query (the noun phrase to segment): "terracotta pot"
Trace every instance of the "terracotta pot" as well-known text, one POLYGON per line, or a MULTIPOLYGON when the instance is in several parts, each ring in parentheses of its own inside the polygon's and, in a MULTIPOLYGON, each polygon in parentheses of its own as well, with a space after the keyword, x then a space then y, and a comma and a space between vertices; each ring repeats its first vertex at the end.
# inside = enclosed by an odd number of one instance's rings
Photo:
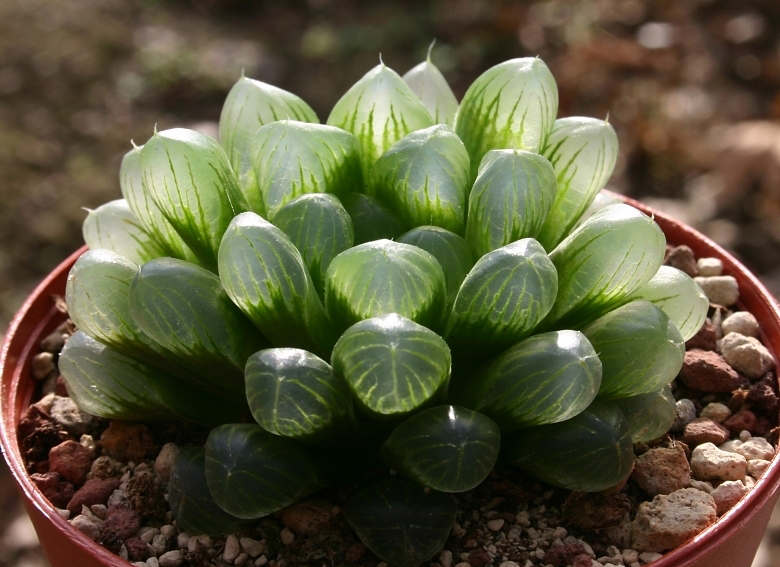
MULTIPOLYGON (((17 440, 17 425, 22 414, 30 403, 35 387, 30 370, 30 359, 37 353, 40 340, 56 328, 64 317, 54 308, 53 294, 63 295, 67 273, 84 248, 66 260, 41 283, 14 318, 5 337, 0 358, 0 408, 2 415, 0 438, 4 455, 19 486, 24 502, 52 567, 128 567, 128 563, 102 548, 66 522, 30 481, 25 471, 17 440)), ((750 567, 772 511, 780 493, 780 458, 775 457, 770 466, 748 495, 713 525, 689 542, 653 563, 653 567, 750 567)), ((761 323, 764 342, 776 358, 780 348, 780 310, 777 303, 758 280, 730 255, 704 236, 660 213, 654 213, 656 220, 667 236, 668 243, 690 245, 697 257, 717 257, 723 260, 725 273, 736 276, 740 289, 740 307, 752 312, 761 323)), ((631 204, 651 214, 647 207, 629 200, 631 204)))

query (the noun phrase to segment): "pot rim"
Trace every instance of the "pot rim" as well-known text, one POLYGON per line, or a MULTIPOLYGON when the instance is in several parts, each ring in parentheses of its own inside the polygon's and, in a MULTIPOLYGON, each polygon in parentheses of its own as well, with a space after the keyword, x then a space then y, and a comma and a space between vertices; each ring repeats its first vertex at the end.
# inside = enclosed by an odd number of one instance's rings
MULTIPOLYGON (((67 272, 76 260, 88 247, 83 246, 60 264, 39 284, 12 319, 0 349, 0 399, 2 414, 0 421, 0 448, 24 498, 58 529, 66 534, 75 545, 111 567, 126 567, 129 563, 100 546, 65 520, 31 481, 24 466, 16 435, 18 425, 14 410, 21 401, 18 392, 21 381, 30 377, 21 376, 20 363, 37 353, 37 341, 27 341, 17 355, 12 351, 14 341, 29 313, 41 299, 50 293, 49 288, 67 272), (4 378, 9 372, 13 373, 10 383, 4 378)), ((722 259, 725 272, 748 284, 747 288, 740 288, 740 300, 738 306, 752 311, 759 310, 768 317, 763 317, 761 333, 765 344, 777 361, 780 348, 780 306, 762 283, 727 251, 705 236, 687 225, 630 198, 617 194, 612 194, 654 218, 667 236, 671 233, 675 242, 684 240, 694 251, 697 257, 713 256, 722 259)), ((770 502, 780 487, 780 457, 776 452, 768 468, 747 495, 713 524, 690 540, 653 563, 653 567, 675 567, 684 562, 693 562, 716 548, 720 540, 730 539, 759 511, 761 502, 770 502)), ((40 337, 44 327, 56 317, 56 309, 52 306, 43 321, 39 321, 31 337, 40 337)))

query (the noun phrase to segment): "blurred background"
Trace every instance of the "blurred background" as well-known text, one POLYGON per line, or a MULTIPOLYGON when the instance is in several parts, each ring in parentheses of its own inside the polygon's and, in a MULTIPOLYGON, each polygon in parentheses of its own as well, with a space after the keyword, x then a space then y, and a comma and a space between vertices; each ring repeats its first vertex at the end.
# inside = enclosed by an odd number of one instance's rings
MULTIPOLYGON (((560 89, 560 115, 608 116, 620 137, 620 157, 610 187, 680 217, 737 254, 776 294, 780 291, 780 4, 777 0, 555 0, 540 1, 437 0, 0 0, 0 331, 39 279, 82 244, 80 226, 87 208, 120 197, 117 168, 132 139, 141 145, 157 127, 192 126, 215 134, 222 100, 241 73, 292 91, 310 103, 323 122, 342 93, 382 59, 401 74, 424 59, 431 40, 436 39, 432 57, 460 98, 479 73, 508 58, 540 55, 551 68, 560 89)), ((32 530, 20 509, 12 481, 0 464, 0 567, 45 567, 32 530)), ((780 514, 774 521, 755 567, 780 564, 780 514)))

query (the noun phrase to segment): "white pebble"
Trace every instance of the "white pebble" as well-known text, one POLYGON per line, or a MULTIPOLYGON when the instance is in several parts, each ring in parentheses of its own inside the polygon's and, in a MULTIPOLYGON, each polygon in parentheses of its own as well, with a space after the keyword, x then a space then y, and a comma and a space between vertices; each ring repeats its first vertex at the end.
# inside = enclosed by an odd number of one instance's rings
POLYGON ((265 555, 261 555, 255 562, 255 566, 258 567, 262 567, 268 563, 268 560, 265 555))
POLYGON ((237 567, 243 567, 246 563, 249 558, 249 556, 246 552, 242 552, 235 560, 234 565, 237 567))
POLYGON ((152 527, 143 527, 139 529, 138 537, 146 543, 151 544, 155 536, 159 535, 159 529, 152 527))
POLYGON ((759 478, 763 474, 770 464, 770 461, 761 459, 753 459, 748 461, 748 474, 754 478, 759 478))
POLYGON ((748 461, 756 459, 761 459, 769 461, 774 457, 775 451, 774 447, 763 437, 753 437, 743 443, 735 449, 735 452, 744 456, 748 461))
POLYGON ((721 423, 731 416, 732 412, 725 404, 714 402, 704 407, 700 413, 700 417, 708 418, 719 423, 721 423))
POLYGON ((693 476, 700 480, 742 480, 745 476, 747 469, 747 461, 742 455, 721 450, 712 443, 707 442, 697 446, 693 451, 691 459, 691 468, 693 476))
POLYGON ((178 547, 182 549, 187 547, 190 535, 186 532, 181 532, 177 537, 177 543, 178 547))
POLYGON ((521 526, 527 528, 530 524, 529 513, 526 511, 520 511, 516 516, 516 523, 521 526))
POLYGON ((459 563, 454 566, 456 567, 471 567, 470 563, 466 562, 459 562, 459 563))
POLYGON ((183 560, 183 554, 181 550, 175 550, 164 553, 159 559, 159 567, 178 567, 182 564, 183 560))
POLYGON ((504 525, 505 521, 502 519, 495 519, 493 520, 489 520, 486 524, 488 528, 492 531, 499 531, 504 525))
POLYGON ((721 342, 720 349, 723 357, 729 365, 749 378, 758 379, 774 367, 774 360, 771 354, 758 339, 733 332, 725 335, 721 342))
POLYGON ((155 554, 159 556, 165 553, 168 548, 168 539, 164 536, 162 534, 154 535, 151 545, 153 550, 155 554))
POLYGON ((662 553, 650 552, 644 552, 639 554, 639 560, 645 564, 650 563, 659 559, 662 557, 662 553))
POLYGON ((739 435, 739 439, 743 442, 745 442, 752 438, 752 434, 748 431, 746 430, 742 430, 739 435))
POLYGON ((720 259, 711 257, 705 257, 697 259, 697 265, 699 276, 703 277, 720 276, 723 270, 723 264, 720 259))
POLYGON ((57 512, 60 514, 63 519, 67 520, 69 519, 71 514, 70 510, 57 508, 57 512))
POLYGON ((451 567, 453 560, 453 553, 449 550, 443 550, 439 556, 439 563, 444 567, 451 567))
POLYGON ((150 557, 146 562, 147 567, 159 567, 159 560, 155 557, 150 557))
POLYGON ((255 558, 259 556, 265 550, 265 546, 266 542, 265 539, 260 540, 256 540, 251 538, 246 537, 242 537, 239 541, 241 548, 248 553, 250 557, 255 558))
POLYGON ((196 535, 198 536, 191 537, 188 541, 187 548, 190 553, 195 552, 198 548, 202 547, 208 549, 213 547, 213 542, 211 538, 207 535, 196 535))
POLYGON ((68 522, 74 527, 83 533, 92 540, 97 540, 100 530, 98 526, 86 516, 82 515, 79 515, 68 522))
POLYGON ((623 562, 628 564, 633 563, 638 561, 639 554, 637 550, 631 549, 623 549, 622 554, 623 562))
POLYGON ((286 527, 281 530, 280 535, 281 540, 284 545, 287 546, 291 545, 294 541, 295 537, 294 533, 286 527))
POLYGON ((709 276, 707 277, 695 277, 694 280, 702 289, 710 301, 712 303, 728 307, 736 303, 739 297, 738 283, 733 276, 709 276))
POLYGON ((176 529, 173 525, 167 524, 160 528, 160 532, 163 536, 167 538, 171 538, 176 536, 176 529))
POLYGON ((512 561, 505 561, 501 563, 500 563, 499 567, 519 567, 519 566, 516 562, 512 561))
POLYGON ((179 451, 179 447, 173 443, 168 443, 163 446, 154 463, 154 470, 166 483, 170 477, 170 472, 176 457, 179 451))
POLYGON ((233 563, 240 553, 240 548, 238 539, 235 535, 231 534, 227 537, 223 553, 223 560, 228 563, 233 563))
POLYGON ((711 482, 691 479, 690 486, 697 489, 707 493, 711 493, 714 489, 714 488, 711 482))
POLYGON ((723 334, 726 335, 732 332, 738 333, 747 336, 758 337, 759 331, 759 325, 754 315, 749 312, 743 311, 738 311, 724 319, 722 323, 723 334))
POLYGON ((717 512, 719 516, 723 514, 734 506, 748 491, 747 487, 740 481, 725 481, 713 490, 711 494, 717 508, 717 512))

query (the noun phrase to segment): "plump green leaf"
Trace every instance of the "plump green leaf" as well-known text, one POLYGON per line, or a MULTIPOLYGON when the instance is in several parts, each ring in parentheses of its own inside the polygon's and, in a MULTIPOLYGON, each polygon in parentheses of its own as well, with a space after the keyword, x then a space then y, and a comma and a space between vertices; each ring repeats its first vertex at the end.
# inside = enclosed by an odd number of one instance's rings
POLYGON ((316 465, 301 447, 292 441, 269 433, 258 425, 246 424, 232 424, 218 427, 212 430, 206 443, 205 471, 209 489, 216 503, 225 511, 239 518, 248 519, 259 518, 275 512, 293 503, 321 487, 316 476, 316 465))
POLYGON ((120 169, 120 186, 123 196, 136 218, 163 252, 163 255, 197 262, 193 253, 165 217, 148 192, 144 190, 140 156, 141 152, 141 147, 134 146, 123 158, 120 169))
POLYGON ((558 297, 545 322, 545 326, 557 328, 579 328, 626 302, 627 298, 651 279, 661 265, 665 252, 665 238, 663 232, 652 219, 633 207, 623 204, 616 204, 601 210, 573 232, 549 255, 558 271, 558 297))
POLYGON ((636 300, 614 310, 584 327, 582 331, 594 347, 603 365, 602 378, 599 397, 603 399, 623 398, 657 391, 666 386, 673 380, 681 369, 685 352, 685 345, 682 337, 674 324, 662 310, 645 300, 636 300))
POLYGON ((432 63, 429 50, 427 59, 410 70, 401 78, 420 99, 433 119, 434 123, 441 124, 454 128, 455 118, 458 108, 458 102, 447 81, 437 66, 432 63))
POLYGON ((221 535, 235 531, 244 521, 227 513, 217 505, 210 493, 205 476, 205 450, 201 447, 184 447, 179 449, 171 469, 170 478, 168 485, 168 499, 172 513, 180 529, 188 531, 193 534, 221 535))
POLYGON ((355 245, 382 239, 394 239, 404 231, 401 221, 395 214, 376 198, 362 193, 352 193, 343 198, 343 204, 351 218, 354 229, 354 241, 355 245))
POLYGON ((177 357, 193 375, 200 387, 240 398, 244 397, 244 367, 250 354, 267 345, 267 341, 233 303, 223 288, 219 277, 205 269, 185 261, 171 258, 160 258, 144 264, 132 280, 129 290, 130 313, 141 330, 177 357))
POLYGON ((446 388, 451 366, 450 351, 443 339, 427 328, 397 314, 390 314, 361 321, 349 328, 341 337, 333 349, 332 362, 334 371, 345 377, 360 409, 372 417, 399 417, 423 406, 446 388))
POLYGON ((597 193, 595 198, 588 207, 582 214, 577 221, 575 228, 583 224, 595 214, 605 208, 611 205, 624 203, 624 199, 617 194, 605 189, 603 189, 597 193))
POLYGON ((248 195, 256 192, 257 186, 252 167, 251 156, 252 141, 257 131, 266 124, 280 120, 293 120, 318 124, 319 119, 307 103, 294 94, 266 83, 242 76, 231 89, 224 103, 220 117, 219 128, 220 140, 228 156, 232 167, 238 177, 243 192, 248 195))
POLYGON ((634 443, 645 443, 658 438, 668 432, 675 418, 676 405, 670 385, 659 391, 625 398, 616 399, 610 402, 620 408, 627 420, 630 433, 634 443))
POLYGON ((324 297, 325 278, 328 267, 335 256, 354 245, 354 230, 350 216, 337 198, 332 195, 317 193, 298 197, 281 208, 274 217, 274 224, 284 232, 301 253, 319 296, 324 297))
POLYGON ((643 299, 649 301, 663 310, 674 323, 685 341, 689 340, 700 330, 706 319, 709 307, 709 300, 699 285, 689 276, 680 270, 670 266, 661 266, 655 276, 646 284, 631 294, 630 299, 643 299))
POLYGON ((539 241, 548 250, 552 250, 573 228, 582 214, 586 210, 612 174, 618 156, 618 138, 613 128, 607 121, 586 117, 568 117, 556 120, 542 153, 553 165, 557 179, 558 190, 554 203, 539 235, 539 241))
POLYGON ((165 372, 111 348, 78 331, 67 342, 58 359, 59 370, 64 377, 69 395, 80 409, 90 414, 109 419, 157 422, 184 420, 211 425, 240 420, 245 406, 212 393, 206 393, 165 372))
POLYGON ((469 197, 466 239, 478 257, 521 238, 536 236, 541 229, 556 195, 556 183, 553 168, 546 158, 535 153, 517 150, 494 150, 486 154, 479 169, 479 173, 469 197))
POLYGON ((460 138, 448 126, 437 125, 409 134, 391 146, 375 163, 372 171, 371 191, 392 207, 407 226, 413 227, 432 224, 459 234, 463 233, 466 212, 470 170, 469 156, 460 138))
POLYGON ((392 479, 380 482, 364 489, 349 501, 345 509, 346 518, 362 542, 381 559, 399 567, 414 567, 433 556, 441 550, 454 524, 457 512, 457 505, 450 497, 435 491, 426 492, 422 487, 404 479, 392 479))
POLYGON ((141 165, 143 176, 143 187, 204 267, 216 272, 217 253, 223 233, 234 215, 248 209, 224 150, 217 141, 205 134, 191 130, 178 128, 156 133, 141 149, 141 165))
POLYGON ((130 209, 125 198, 105 203, 94 210, 89 210, 82 227, 82 233, 85 242, 90 249, 106 249, 115 252, 137 264, 162 256, 164 252, 141 225, 130 209))
POLYGON ((569 419, 583 411, 596 397, 601 381, 602 366, 596 352, 584 335, 576 331, 567 330, 534 335, 518 343, 494 359, 471 376, 465 377, 457 384, 457 399, 465 405, 488 416, 497 422, 503 432, 511 432, 520 428, 559 422, 569 419))
POLYGON ((432 255, 417 247, 388 240, 379 240, 356 246, 340 254, 332 261, 327 273, 325 301, 327 312, 337 329, 342 330, 361 320, 390 313, 397 313, 430 328, 438 328, 443 313, 446 291, 442 268, 432 255))
POLYGON ((456 120, 456 132, 464 141, 471 157, 472 177, 476 177, 478 167, 484 155, 491 150, 508 148, 525 150, 538 153, 553 125, 558 109, 558 91, 554 78, 543 61, 538 58, 519 58, 506 61, 491 68, 477 78, 467 91, 461 103, 456 120))
POLYGON ((409 231, 400 236, 397 241, 406 244, 417 246, 434 256, 443 269, 447 293, 447 301, 448 307, 452 305, 463 281, 474 265, 473 255, 465 239, 452 232, 437 226, 420 226, 409 231))
POLYGON ((357 137, 361 150, 361 161, 364 179, 369 179, 372 166, 380 156, 388 150, 391 145, 411 132, 434 125, 433 120, 421 101, 395 71, 380 63, 349 89, 335 105, 327 121, 329 125, 339 127, 352 133, 357 137))
POLYGON ((342 196, 354 191, 364 190, 360 164, 360 151, 356 138, 350 133, 337 127, 287 120, 282 120, 265 125, 258 130, 252 141, 252 165, 257 183, 257 192, 246 194, 252 210, 275 222, 275 216, 279 209, 294 198, 311 193, 332 193, 342 196))
POLYGON ((488 253, 478 260, 461 285, 448 319, 445 337, 455 350, 486 357, 507 348, 529 334, 545 317, 555 303, 558 281, 556 270, 541 245, 528 237, 488 253))
POLYGON ((595 492, 605 490, 621 483, 629 476, 633 466, 633 446, 627 422, 622 412, 614 405, 595 401, 587 409, 571 419, 558 423, 543 425, 518 431, 512 434, 503 436, 502 457, 517 466, 545 482, 565 489, 583 492, 595 492))
POLYGON ((143 357, 160 352, 160 347, 137 326, 130 313, 129 296, 130 283, 139 270, 138 266, 126 258, 110 250, 98 249, 88 251, 80 257, 69 272, 66 287, 66 300, 69 315, 78 328, 93 338, 114 349, 129 355, 143 357))
POLYGON ((273 434, 319 444, 348 443, 355 433, 352 416, 351 394, 343 377, 334 374, 330 366, 320 358, 304 350, 289 348, 275 348, 260 351, 250 357, 246 366, 246 387, 247 399, 254 418, 267 431, 273 434))
POLYGON ((242 213, 232 221, 225 234, 219 252, 219 274, 225 289, 232 300, 252 321, 274 345, 302 348, 327 357, 335 341, 335 337, 302 256, 290 240, 281 230, 254 213, 242 213))
POLYGON ((385 443, 382 450, 385 461, 391 467, 418 483, 443 492, 462 492, 474 488, 484 480, 492 470, 499 453, 501 436, 498 425, 486 416, 459 406, 445 405, 431 408, 408 418, 395 428, 385 443))

